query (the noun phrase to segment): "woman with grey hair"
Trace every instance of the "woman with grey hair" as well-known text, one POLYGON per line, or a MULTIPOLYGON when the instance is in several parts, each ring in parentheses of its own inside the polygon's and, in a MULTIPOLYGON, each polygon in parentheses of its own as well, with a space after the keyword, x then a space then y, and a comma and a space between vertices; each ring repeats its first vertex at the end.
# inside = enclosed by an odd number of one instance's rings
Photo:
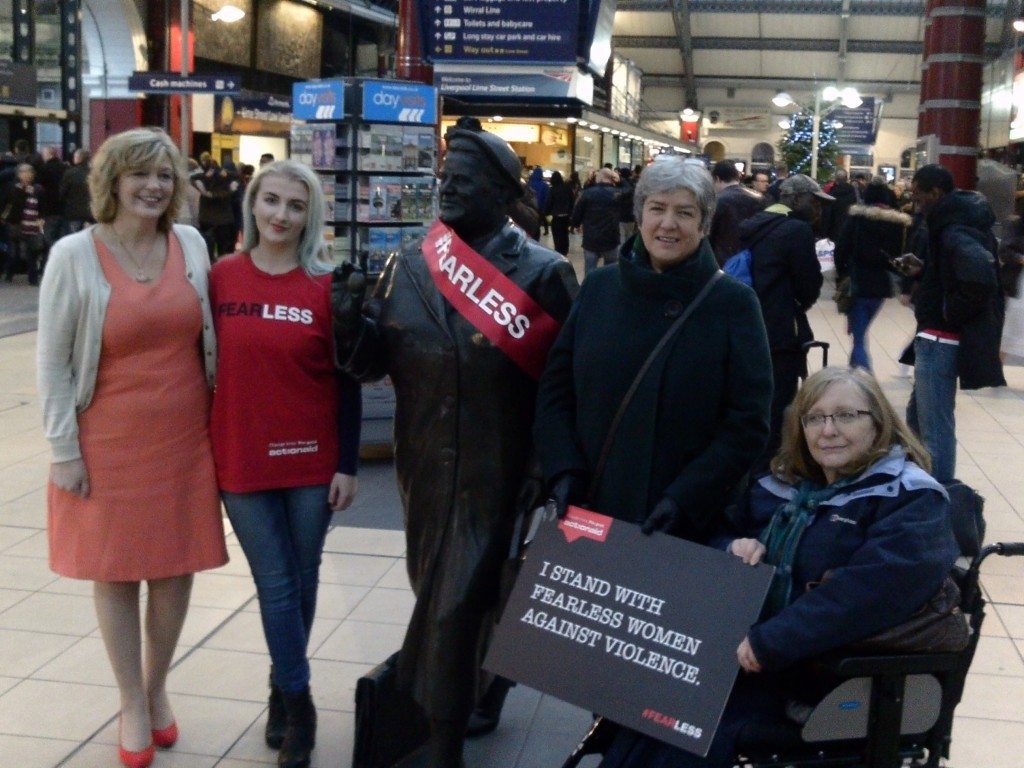
POLYGON ((279 750, 278 765, 284 768, 308 767, 315 742, 316 712, 311 695, 307 646, 315 615, 321 554, 332 513, 346 509, 355 498, 360 419, 359 385, 335 368, 330 300, 331 266, 320 260, 323 252, 324 201, 320 182, 310 169, 289 159, 262 165, 247 188, 243 206, 243 251, 219 260, 212 269, 210 283, 219 355, 211 428, 219 484, 226 510, 255 580, 263 628, 271 659, 270 694, 265 740, 268 747, 279 750))
POLYGON ((703 544, 719 522, 725 507, 767 440, 771 371, 766 335, 756 296, 750 288, 721 274, 706 236, 715 204, 712 182, 707 170, 677 157, 663 157, 644 169, 634 193, 638 233, 622 247, 618 263, 595 271, 587 279, 550 354, 540 385, 534 436, 544 475, 561 515, 567 504, 586 503, 595 510, 642 526, 646 534, 656 530, 703 544), (635 383, 635 393, 617 419, 626 394, 635 383))

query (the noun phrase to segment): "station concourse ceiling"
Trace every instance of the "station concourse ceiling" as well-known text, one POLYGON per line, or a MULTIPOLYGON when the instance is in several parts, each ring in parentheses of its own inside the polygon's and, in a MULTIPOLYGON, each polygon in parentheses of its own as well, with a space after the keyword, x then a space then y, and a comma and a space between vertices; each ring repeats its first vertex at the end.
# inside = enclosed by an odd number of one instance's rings
MULTIPOLYGON (((812 103, 814 91, 827 85, 851 86, 882 101, 886 117, 916 119, 919 101, 926 0, 618 0, 613 31, 613 49, 643 70, 641 117, 644 124, 677 120, 680 110, 731 107, 769 109, 778 115, 788 111, 772 106, 771 98, 783 90, 801 104, 812 103)), ((985 56, 988 61, 1013 48, 1017 39, 1010 23, 1022 14, 1021 0, 989 0, 985 5, 986 23, 985 56)))

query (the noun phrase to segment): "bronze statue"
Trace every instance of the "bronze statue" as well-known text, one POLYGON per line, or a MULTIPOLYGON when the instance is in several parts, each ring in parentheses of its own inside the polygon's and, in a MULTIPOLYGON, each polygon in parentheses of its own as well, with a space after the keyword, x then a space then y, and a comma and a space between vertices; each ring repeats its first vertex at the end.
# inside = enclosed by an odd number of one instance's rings
POLYGON ((432 724, 428 764, 433 768, 462 767, 462 744, 468 720, 481 691, 480 664, 497 605, 501 567, 509 552, 517 508, 531 456, 531 434, 536 392, 536 379, 579 285, 571 265, 558 254, 532 241, 508 219, 509 208, 522 193, 520 160, 504 140, 481 130, 479 121, 465 117, 446 135, 448 149, 440 175, 440 214, 418 253, 392 256, 364 307, 342 283, 334 296, 339 360, 350 374, 366 382, 389 374, 396 390, 395 465, 404 509, 408 572, 417 599, 399 662, 399 682, 423 708, 432 724))

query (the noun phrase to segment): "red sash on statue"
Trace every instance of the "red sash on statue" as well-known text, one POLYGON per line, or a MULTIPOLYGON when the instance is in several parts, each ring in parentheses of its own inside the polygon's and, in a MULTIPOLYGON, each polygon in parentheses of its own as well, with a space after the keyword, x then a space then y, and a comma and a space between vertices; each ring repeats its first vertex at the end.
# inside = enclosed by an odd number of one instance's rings
POLYGON ((548 352, 560 329, 560 325, 531 297, 497 268, 474 250, 441 221, 436 221, 423 241, 422 249, 430 274, 442 295, 453 305, 457 312, 494 344, 519 367, 533 378, 538 379, 545 365, 548 352))

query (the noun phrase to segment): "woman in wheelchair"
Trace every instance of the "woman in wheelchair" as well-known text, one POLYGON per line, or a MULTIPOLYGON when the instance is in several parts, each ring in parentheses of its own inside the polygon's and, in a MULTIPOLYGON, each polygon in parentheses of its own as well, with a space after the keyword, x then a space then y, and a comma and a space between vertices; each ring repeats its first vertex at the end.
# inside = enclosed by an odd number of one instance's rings
POLYGON ((783 717, 793 700, 813 701, 825 692, 811 672, 796 664, 871 636, 905 621, 937 592, 959 553, 950 526, 945 490, 928 472, 930 462, 925 449, 895 412, 873 377, 861 369, 826 368, 808 377, 786 415, 781 448, 771 463, 771 474, 757 480, 739 505, 730 510, 731 531, 714 542, 751 565, 765 560, 777 569, 762 616, 736 650, 742 670, 707 758, 701 758, 623 729, 606 753, 601 768, 688 768, 692 766, 732 766, 744 729, 783 717))

